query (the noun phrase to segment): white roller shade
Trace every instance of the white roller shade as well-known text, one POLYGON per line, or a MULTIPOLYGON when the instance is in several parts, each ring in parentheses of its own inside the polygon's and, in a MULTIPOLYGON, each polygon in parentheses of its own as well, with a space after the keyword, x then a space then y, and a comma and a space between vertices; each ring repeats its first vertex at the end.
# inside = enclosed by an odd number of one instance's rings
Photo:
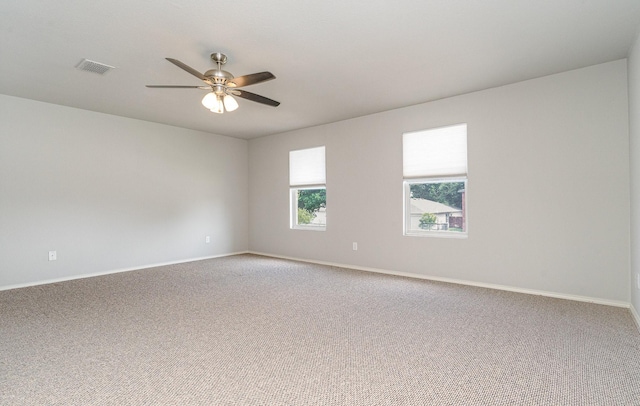
POLYGON ((467 124, 461 124, 452 126, 403 134, 403 171, 404 177, 425 177, 463 175, 467 173, 467 124))
POLYGON ((321 185, 326 183, 325 166, 325 146, 300 150, 290 151, 289 164, 290 186, 298 186, 321 185))

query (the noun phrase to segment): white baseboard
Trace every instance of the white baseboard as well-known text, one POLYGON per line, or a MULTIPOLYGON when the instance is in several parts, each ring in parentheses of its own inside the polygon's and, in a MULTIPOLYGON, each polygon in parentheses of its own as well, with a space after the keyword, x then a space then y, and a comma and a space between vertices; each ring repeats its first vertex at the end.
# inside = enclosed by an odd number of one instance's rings
POLYGON ((111 270, 101 272, 64 277, 19 284, 0 286, 0 291, 67 281, 111 274, 152 268, 197 261, 244 254, 251 254, 297 261, 370 272, 428 280, 472 286, 542 296, 620 307, 629 309, 640 331, 640 316, 634 307, 630 303, 598 298, 521 288, 449 278, 437 277, 433 276, 365 267, 299 258, 252 251, 236 252, 204 257, 193 258, 176 261, 144 265, 135 267, 111 270))
POLYGON ((19 284, 0 286, 0 291, 26 287, 42 285, 86 278, 124 272, 146 269, 164 266, 217 258, 250 253, 247 251, 238 252, 202 257, 187 259, 176 261, 144 265, 135 267, 110 270, 88 274, 84 274, 44 280, 19 284))
MULTIPOLYGON (((364 271, 378 273, 435 281, 465 285, 528 294, 556 298, 584 302, 606 305, 625 308, 630 308, 630 303, 619 301, 591 297, 528 289, 509 286, 477 282, 457 279, 440 277, 381 269, 342 264, 291 257, 251 251, 248 252, 251 254, 311 263, 364 271)), ((640 320, 636 313, 636 321, 640 320)))

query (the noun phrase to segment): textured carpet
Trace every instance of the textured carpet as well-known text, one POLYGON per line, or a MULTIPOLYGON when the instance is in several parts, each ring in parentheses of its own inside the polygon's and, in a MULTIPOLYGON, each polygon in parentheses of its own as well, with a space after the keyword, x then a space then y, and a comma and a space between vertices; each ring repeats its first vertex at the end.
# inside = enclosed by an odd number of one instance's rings
POLYGON ((0 405, 600 405, 640 405, 640 336, 627 309, 363 272, 249 255, 242 255, 0 292, 0 405))

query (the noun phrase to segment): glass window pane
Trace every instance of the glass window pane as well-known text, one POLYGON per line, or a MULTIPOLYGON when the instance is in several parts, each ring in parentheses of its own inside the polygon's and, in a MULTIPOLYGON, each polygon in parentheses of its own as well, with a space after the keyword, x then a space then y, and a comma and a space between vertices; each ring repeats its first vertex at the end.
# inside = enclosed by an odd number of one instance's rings
POLYGON ((312 189, 293 189, 295 194, 293 199, 294 207, 293 206, 294 219, 293 223, 295 228, 317 228, 322 229, 326 228, 326 188, 314 188, 312 189))
POLYGON ((466 179, 452 179, 440 181, 424 181, 408 182, 408 192, 406 228, 407 233, 418 234, 428 232, 466 233, 465 195, 466 179))

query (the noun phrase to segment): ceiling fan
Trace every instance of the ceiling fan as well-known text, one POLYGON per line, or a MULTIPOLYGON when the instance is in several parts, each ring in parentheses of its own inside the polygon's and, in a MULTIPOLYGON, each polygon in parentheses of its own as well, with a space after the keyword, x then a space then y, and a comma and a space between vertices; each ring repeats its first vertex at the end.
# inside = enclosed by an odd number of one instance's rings
POLYGON ((245 99, 267 105, 276 107, 281 103, 265 97, 239 88, 275 79, 275 76, 269 72, 262 72, 236 77, 220 68, 227 62, 227 56, 221 53, 213 53, 209 56, 217 64, 217 68, 209 70, 202 74, 189 66, 175 59, 169 58, 165 58, 170 62, 203 81, 207 85, 197 86, 167 85, 148 85, 145 87, 154 88, 192 88, 210 90, 202 100, 202 104, 211 111, 217 113, 224 113, 224 111, 233 111, 238 108, 238 102, 231 96, 236 96, 245 99))

